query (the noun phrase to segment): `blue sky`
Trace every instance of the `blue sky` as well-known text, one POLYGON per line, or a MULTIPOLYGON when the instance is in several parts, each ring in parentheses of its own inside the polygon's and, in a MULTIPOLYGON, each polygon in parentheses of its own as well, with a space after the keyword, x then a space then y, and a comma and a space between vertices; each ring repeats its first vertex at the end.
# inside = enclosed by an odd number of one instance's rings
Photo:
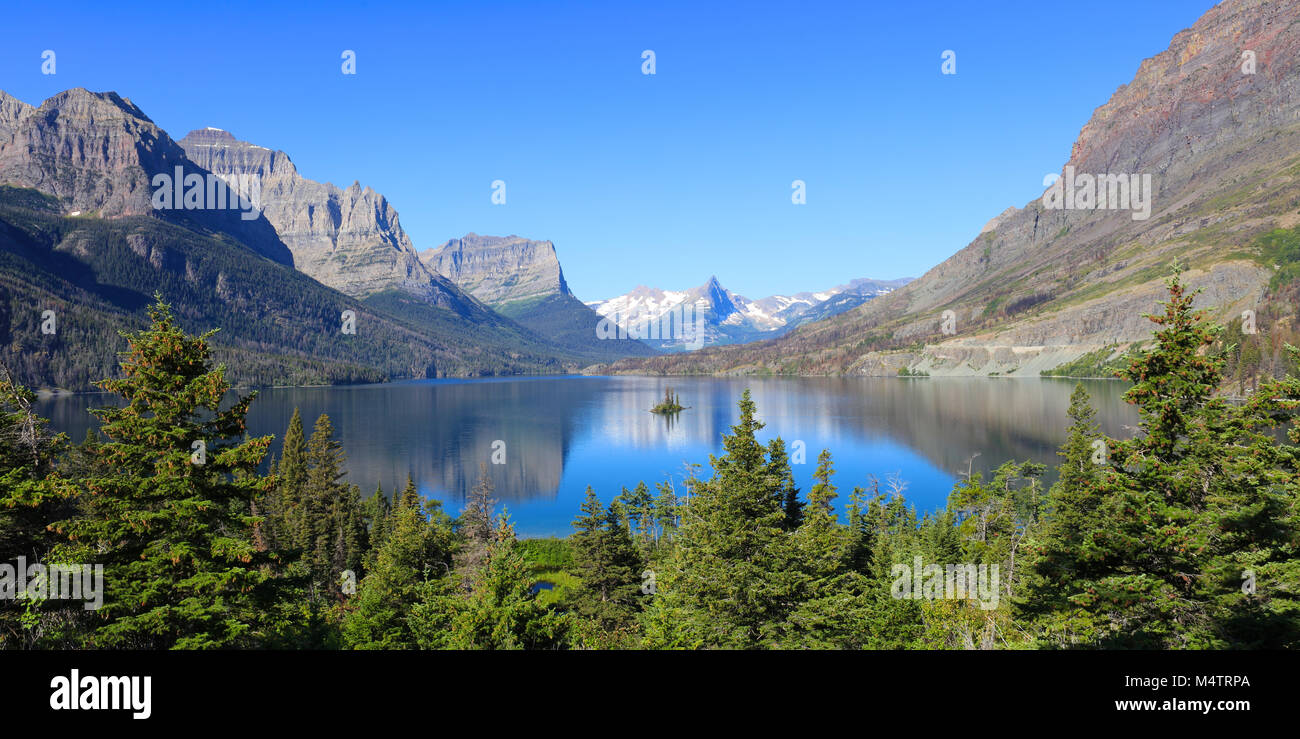
POLYGON ((726 287, 750 297, 828 287, 858 277, 918 276, 968 243, 991 216, 1041 195, 1043 175, 1060 170, 1082 125, 1138 67, 1214 4, 1211 0, 1094 0, 1090 3, 996 2, 547 2, 276 3, 169 4, 135 12, 106 3, 12 3, 0 32, 0 88, 32 104, 69 87, 116 91, 132 100, 175 138, 203 125, 221 127, 246 140, 288 152, 304 176, 345 186, 356 180, 387 195, 420 250, 470 231, 554 240, 572 290, 585 300, 609 297, 641 284, 676 289, 696 286, 715 273, 726 287), (791 204, 791 181, 806 181, 807 205, 791 204), (341 72, 343 49, 357 52, 356 76, 341 72), (41 53, 56 51, 56 75, 41 74, 41 53), (956 52, 957 74, 940 74, 944 50, 956 52), (656 75, 642 75, 642 51, 655 51, 656 75), (491 203, 493 180, 506 182, 506 204, 491 203))

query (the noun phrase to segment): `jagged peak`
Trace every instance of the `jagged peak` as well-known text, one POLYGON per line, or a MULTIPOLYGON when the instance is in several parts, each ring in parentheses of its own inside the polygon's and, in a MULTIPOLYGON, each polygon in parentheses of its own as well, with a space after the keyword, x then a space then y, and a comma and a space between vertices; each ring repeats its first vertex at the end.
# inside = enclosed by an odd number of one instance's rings
POLYGON ((133 117, 152 124, 154 123, 145 113, 128 98, 124 98, 114 91, 98 92, 92 92, 83 87, 75 87, 50 97, 43 102, 39 110, 46 111, 77 106, 98 107, 106 105, 111 106, 133 117))
POLYGON ((1 89, 0 90, 0 104, 4 104, 7 103, 15 107, 26 110, 35 110, 35 107, 1 89))

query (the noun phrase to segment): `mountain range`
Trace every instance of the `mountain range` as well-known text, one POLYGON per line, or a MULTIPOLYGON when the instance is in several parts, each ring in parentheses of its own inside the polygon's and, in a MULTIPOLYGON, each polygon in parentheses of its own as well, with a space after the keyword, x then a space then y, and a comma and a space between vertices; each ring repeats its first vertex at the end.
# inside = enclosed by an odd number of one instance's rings
POLYGON ((1232 327, 1240 345, 1250 343, 1263 370, 1277 371, 1285 361, 1284 342, 1298 343, 1300 183, 1300 4, 1262 0, 1225 0, 1207 11, 1192 27, 1175 35, 1167 50, 1141 62, 1132 81, 1119 88, 1085 123, 1057 180, 1038 198, 993 217, 969 244, 913 282, 829 319, 807 323, 769 341, 619 362, 612 371, 670 373, 903 374, 1033 376, 1084 371, 1104 375, 1125 351, 1149 341, 1153 325, 1144 315, 1157 309, 1175 262, 1212 318, 1232 327), (1132 191, 1119 191, 1120 176, 1132 191))
MULTIPOLYGON (((675 313, 682 315, 686 305, 703 315, 704 340, 695 342, 693 334, 640 339, 661 350, 674 351, 711 345, 741 343, 778 336, 804 323, 823 319, 851 309, 877 296, 887 294, 907 283, 909 279, 887 280, 859 279, 820 292, 802 292, 790 295, 775 295, 756 300, 734 293, 722 286, 713 275, 703 285, 683 291, 670 291, 641 285, 620 296, 588 303, 599 315, 632 327, 642 327, 639 334, 645 336, 645 326, 675 313)), ((693 320, 694 312, 686 320, 693 320)))
POLYGON ((594 361, 650 351, 637 341, 595 341, 596 314, 567 295, 558 296, 567 309, 576 303, 591 330, 587 345, 574 347, 562 333, 551 339, 494 310, 421 260, 384 196, 355 183, 346 190, 302 178, 286 154, 238 140, 225 131, 205 127, 176 142, 126 97, 77 88, 55 95, 36 108, 0 92, 0 360, 23 383, 38 387, 81 390, 116 371, 119 331, 142 326, 145 306, 156 292, 163 295, 187 330, 223 329, 213 339, 215 356, 228 363, 233 380, 247 384, 307 384, 409 378, 574 371, 594 361), (159 208, 157 183, 176 177, 178 190, 193 177, 198 208, 180 198, 159 208), (355 334, 343 331, 345 310, 355 315, 355 334), (241 178, 255 177, 261 192, 245 192, 241 178), (57 325, 45 325, 47 311, 57 325))
POLYGON ((1287 343, 1300 343, 1300 7, 1270 0, 1225 0, 1172 39, 1168 49, 1141 62, 1133 79, 1097 108, 1082 128, 1057 179, 1037 198, 992 217, 957 253, 913 281, 858 280, 828 290, 752 300, 725 289, 715 278, 686 291, 639 287, 626 294, 585 304, 569 290, 553 242, 467 234, 418 251, 386 197, 357 182, 344 188, 303 178, 287 155, 207 126, 175 141, 125 96, 72 88, 34 107, 0 92, 0 360, 21 382, 38 387, 80 389, 115 372, 120 330, 140 327, 154 292, 164 295, 187 331, 221 327, 212 344, 236 382, 248 384, 353 382, 405 378, 551 372, 978 375, 1103 374, 1128 350, 1149 341, 1153 311, 1175 264, 1213 317, 1233 329, 1220 346, 1276 374, 1287 343), (702 310, 706 348, 684 353, 681 339, 598 338, 608 319, 651 322, 687 305, 702 310), (349 310, 358 318, 355 334, 340 331, 340 318, 349 310), (207 206, 190 208, 190 178, 207 206), (157 182, 176 177, 176 198, 157 182))

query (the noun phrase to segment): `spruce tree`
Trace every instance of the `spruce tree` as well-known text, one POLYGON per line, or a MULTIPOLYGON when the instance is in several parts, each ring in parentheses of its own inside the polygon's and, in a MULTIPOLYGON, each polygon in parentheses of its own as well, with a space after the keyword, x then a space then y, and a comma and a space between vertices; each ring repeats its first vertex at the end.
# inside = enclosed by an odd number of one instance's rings
POLYGON ((269 546, 274 549, 291 550, 301 550, 305 548, 307 539, 305 508, 303 499, 307 477, 307 445, 300 412, 296 406, 283 441, 281 456, 271 468, 276 483, 268 496, 267 509, 266 533, 269 546))
POLYGON ((787 531, 795 531, 802 523, 803 503, 798 499, 799 491, 795 484, 789 459, 783 439, 776 437, 768 443, 768 473, 772 478, 774 494, 784 514, 783 528, 787 531))
POLYGON ((448 596, 454 592, 453 579, 450 575, 452 558, 456 548, 456 539, 450 518, 443 513, 439 501, 430 501, 424 505, 404 505, 393 509, 387 535, 375 554, 375 563, 360 582, 356 596, 350 602, 352 609, 345 618, 343 629, 345 644, 351 649, 414 649, 422 638, 429 639, 426 627, 415 618, 417 606, 437 596, 448 596))
POLYGON ((674 554, 658 583, 647 625, 648 642, 651 646, 749 648, 775 645, 801 584, 792 543, 782 527, 785 517, 772 492, 763 447, 754 436, 763 425, 755 417, 756 409, 747 389, 739 402, 740 418, 723 440, 724 455, 711 457, 712 478, 694 484, 692 497, 683 506, 674 554))
POLYGON ((272 576, 269 556, 252 545, 253 504, 268 485, 256 472, 272 438, 244 439, 247 409, 256 392, 223 407, 223 399, 230 388, 222 367, 210 368, 209 340, 214 330, 193 338, 177 327, 169 308, 159 296, 149 310, 150 328, 127 336, 128 348, 121 361, 122 377, 97 383, 125 400, 125 406, 97 410, 107 441, 97 448, 106 471, 85 481, 82 515, 53 525, 68 538, 67 549, 76 561, 104 563, 104 602, 98 614, 102 620, 89 639, 94 647, 171 648, 207 648, 249 646, 257 636, 259 598, 272 576))

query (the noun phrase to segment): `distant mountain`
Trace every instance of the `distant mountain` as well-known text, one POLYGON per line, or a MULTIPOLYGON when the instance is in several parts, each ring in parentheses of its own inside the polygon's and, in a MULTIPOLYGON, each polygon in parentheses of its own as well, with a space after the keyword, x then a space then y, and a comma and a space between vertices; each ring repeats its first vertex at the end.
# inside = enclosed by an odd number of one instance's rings
POLYGON ((509 309, 513 304, 530 303, 551 295, 570 295, 553 243, 549 241, 534 241, 512 235, 507 237, 482 236, 472 233, 460 238, 452 239, 438 247, 419 252, 419 259, 436 273, 445 276, 483 302, 497 309, 509 309))
MULTIPOLYGON (((741 343, 778 336, 801 324, 849 310, 876 296, 886 294, 907 283, 907 279, 887 281, 860 279, 819 292, 802 292, 790 295, 777 295, 755 300, 733 293, 720 285, 716 277, 711 277, 704 285, 684 291, 675 291, 639 286, 627 294, 587 304, 600 315, 633 326, 645 326, 650 322, 662 322, 665 316, 683 315, 686 306, 702 313, 705 332, 704 345, 741 343)), ((670 338, 642 339, 647 343, 670 352, 691 348, 693 334, 684 335, 675 335, 670 338)))
POLYGON ((1280 246, 1300 239, 1300 3, 1263 0, 1225 0, 1208 9, 1192 27, 1175 35, 1167 50, 1140 62, 1133 80, 1119 88, 1085 123, 1055 184, 1021 208, 1010 208, 989 221, 969 244, 918 279, 889 294, 838 315, 801 326, 770 342, 740 347, 716 347, 686 355, 624 361, 615 371, 670 373, 739 372, 892 375, 904 370, 940 375, 1039 376, 1040 372, 1099 365, 1150 339, 1153 324, 1145 318, 1167 294, 1163 284, 1176 260, 1186 267, 1182 279, 1200 292, 1196 303, 1239 333, 1224 346, 1252 343, 1255 364, 1273 373, 1285 366, 1284 343, 1296 343, 1300 289, 1294 251, 1280 246), (1245 310, 1258 320, 1258 335, 1240 331, 1245 310))
POLYGON ((171 304, 180 324, 192 332, 220 327, 212 346, 235 382, 249 384, 309 384, 410 378, 573 371, 591 360, 560 348, 491 310, 418 262, 383 198, 357 188, 344 191, 293 178, 286 158, 255 172, 269 181, 263 212, 214 206, 154 208, 165 188, 153 186, 156 177, 193 176, 205 184, 197 193, 216 202, 242 203, 243 187, 225 184, 255 170, 252 145, 218 147, 213 133, 205 161, 223 171, 220 176, 189 159, 184 150, 128 100, 117 95, 76 89, 54 96, 35 109, 0 97, 0 362, 13 370, 19 382, 36 387, 86 390, 92 381, 115 374, 123 341, 117 331, 142 327, 145 307, 157 291, 171 304), (293 268, 297 256, 280 238, 267 216, 272 214, 309 265, 316 249, 337 244, 347 295, 293 268), (355 313, 355 334, 341 331, 344 311, 355 313), (57 329, 45 331, 45 311, 52 311, 57 329))
POLYGON ((554 245, 551 241, 533 241, 513 235, 505 237, 485 236, 471 233, 420 253, 421 260, 434 272, 447 277, 460 287, 495 310, 561 347, 593 361, 602 361, 625 356, 646 356, 656 352, 640 342, 615 338, 600 338, 596 329, 601 317, 576 298, 568 288, 554 245))

